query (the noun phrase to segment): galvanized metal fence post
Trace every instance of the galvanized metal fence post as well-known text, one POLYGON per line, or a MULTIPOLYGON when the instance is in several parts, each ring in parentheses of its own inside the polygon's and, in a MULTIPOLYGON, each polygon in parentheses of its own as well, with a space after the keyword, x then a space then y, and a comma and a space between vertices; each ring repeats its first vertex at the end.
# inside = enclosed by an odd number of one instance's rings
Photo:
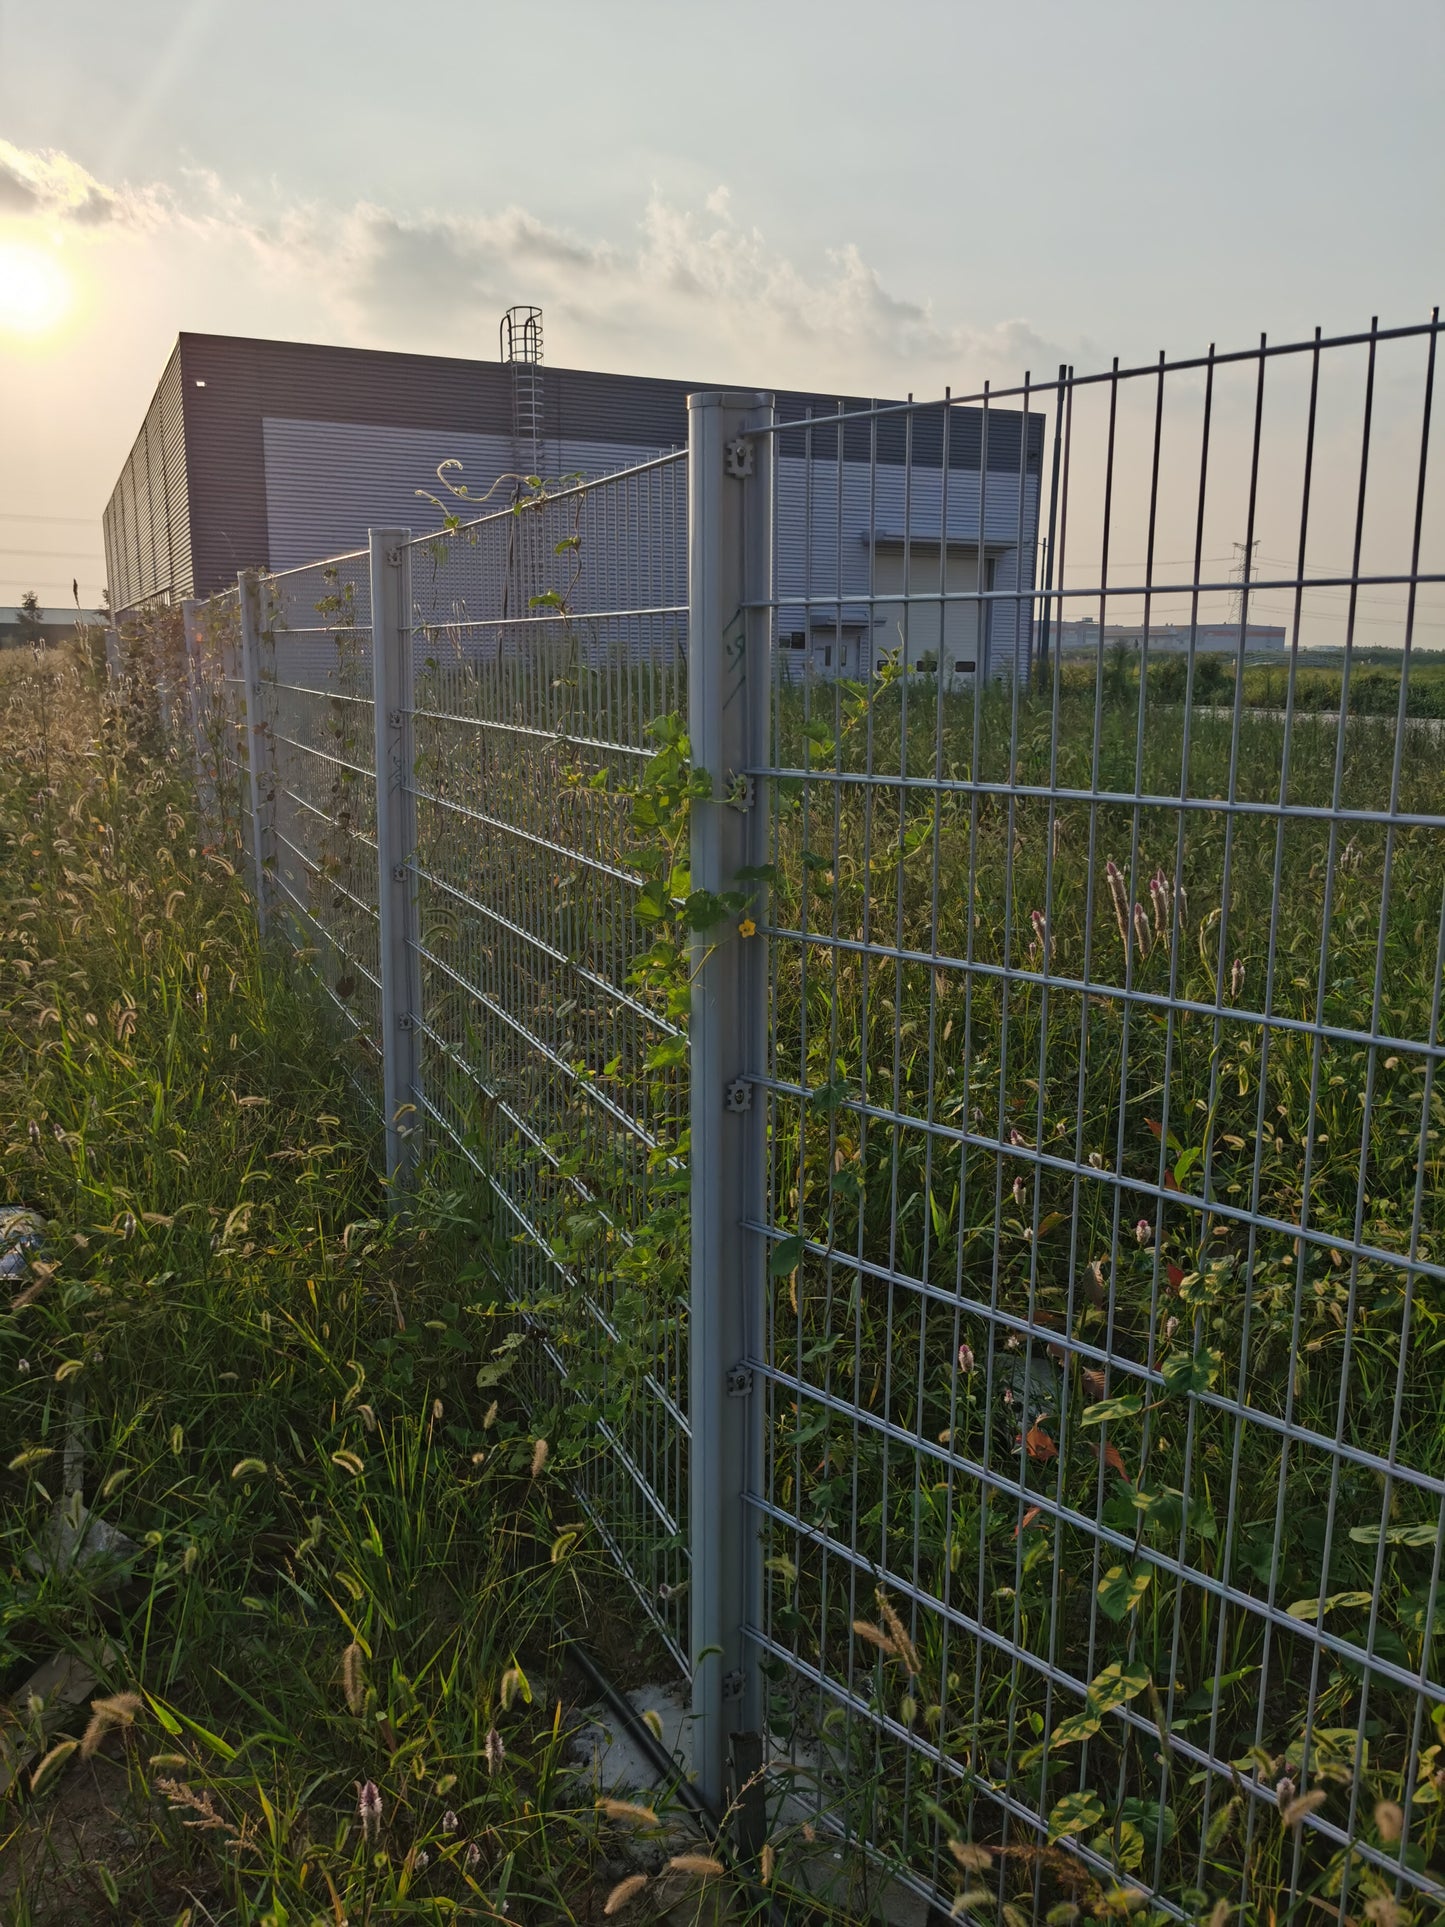
MULTIPOLYGON (((756 1523, 746 1518, 746 1493, 760 1489, 763 1391, 753 1383, 753 1361, 761 1356, 767 1261, 764 1220, 766 1105, 751 1081, 766 1065, 767 956, 764 939, 743 934, 741 918, 730 916, 695 937, 691 1032, 690 1526, 693 1761, 700 1793, 720 1807, 728 1797, 729 1754, 746 1773, 762 1726, 760 1675, 745 1630, 761 1623, 761 1551, 756 1523)), ((709 776, 711 795, 691 806, 691 879, 694 890, 720 893, 739 888, 738 870, 766 861, 767 805, 762 783, 749 774, 769 761, 772 436, 770 394, 714 392, 689 396, 689 615, 688 712, 692 759, 709 776)))
POLYGON ((274 864, 274 773, 273 752, 262 679, 263 637, 260 573, 244 570, 239 574, 244 720, 252 825, 252 860, 258 924, 264 937, 268 921, 271 868, 274 864))
POLYGON ((369 533, 374 692, 380 978, 386 1170, 395 1197, 405 1190, 415 1171, 419 1146, 417 1001, 415 988, 419 925, 415 871, 416 817, 413 775, 410 530, 373 528, 369 533))

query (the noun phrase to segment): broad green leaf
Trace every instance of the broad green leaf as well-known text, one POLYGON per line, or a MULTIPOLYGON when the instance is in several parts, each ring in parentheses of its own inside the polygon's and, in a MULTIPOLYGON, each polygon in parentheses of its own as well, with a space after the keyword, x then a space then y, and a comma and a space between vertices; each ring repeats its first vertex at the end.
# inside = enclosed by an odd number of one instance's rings
MULTIPOLYGON (((1338 1606, 1352 1607, 1367 1606, 1371 1603, 1373 1595, 1367 1592, 1348 1592, 1327 1597, 1323 1603, 1323 1611, 1327 1612, 1338 1606)), ((1321 1613, 1320 1601, 1312 1598, 1295 1602, 1286 1608, 1288 1615, 1302 1621, 1314 1622, 1321 1613)))
POLYGON ((1131 1394, 1112 1397, 1084 1407, 1081 1423, 1085 1425, 1099 1424, 1115 1419, 1137 1415, 1144 1407, 1143 1395, 1131 1394))
POLYGON ((773 1278, 788 1277, 797 1267, 803 1254, 805 1240, 800 1236, 791 1236, 780 1241, 772 1247, 769 1257, 769 1273, 773 1278))
MULTIPOLYGON (((1433 1547, 1437 1537, 1437 1527, 1432 1523, 1422 1523, 1417 1525, 1388 1527, 1383 1534, 1386 1543, 1414 1547, 1433 1547)), ((1352 1541, 1363 1544, 1378 1544, 1382 1535, 1379 1526, 1352 1527, 1349 1535, 1352 1541)))
POLYGON ((1107 1617, 1116 1622, 1121 1622, 1142 1600, 1152 1581, 1152 1572, 1146 1567, 1131 1569, 1121 1564, 1108 1569, 1098 1587, 1097 1594, 1100 1607, 1107 1617))
POLYGON ((1051 1747, 1069 1745, 1092 1737, 1100 1731, 1101 1719, 1096 1713, 1086 1712, 1071 1717, 1063 1721, 1054 1729, 1049 1742, 1051 1747))
POLYGON ((1181 1353, 1165 1360, 1162 1367, 1165 1391, 1170 1397, 1202 1393, 1208 1389, 1218 1372, 1222 1361, 1219 1352, 1212 1350, 1205 1350, 1193 1356, 1181 1353))
MULTIPOLYGON (((1148 1687, 1150 1676, 1148 1669, 1137 1661, 1127 1666, 1117 1660, 1104 1669, 1088 1687, 1088 1699, 1101 1713, 1132 1700, 1148 1687)), ((1146 1570, 1142 1575, 1145 1588, 1150 1580, 1146 1570)))
POLYGON ((1145 1848, 1144 1834, 1136 1823, 1126 1820, 1120 1820, 1117 1827, 1117 1859, 1119 1867, 1126 1871, 1135 1871, 1142 1864, 1145 1848))
POLYGON ((1048 1817, 1048 1836, 1051 1841, 1079 1833, 1102 1824, 1104 1817, 1104 1809, 1097 1795, 1087 1791, 1079 1791, 1065 1796, 1053 1808, 1048 1817))

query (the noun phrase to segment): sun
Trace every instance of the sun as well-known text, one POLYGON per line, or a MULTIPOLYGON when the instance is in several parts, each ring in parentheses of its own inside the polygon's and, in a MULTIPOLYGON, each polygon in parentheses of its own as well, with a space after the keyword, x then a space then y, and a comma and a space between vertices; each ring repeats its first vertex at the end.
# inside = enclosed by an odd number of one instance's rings
POLYGON ((54 252, 26 242, 0 238, 0 333, 33 341, 51 334, 65 318, 73 301, 73 287, 69 274, 54 252))

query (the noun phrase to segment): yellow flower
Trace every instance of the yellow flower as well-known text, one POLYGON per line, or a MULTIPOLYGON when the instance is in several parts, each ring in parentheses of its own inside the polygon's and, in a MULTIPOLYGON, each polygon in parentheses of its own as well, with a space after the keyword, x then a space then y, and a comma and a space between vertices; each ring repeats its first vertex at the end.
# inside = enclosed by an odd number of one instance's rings
POLYGON ((739 934, 744 938, 750 938, 756 934, 756 925, 753 919, 745 918, 738 925, 739 934))

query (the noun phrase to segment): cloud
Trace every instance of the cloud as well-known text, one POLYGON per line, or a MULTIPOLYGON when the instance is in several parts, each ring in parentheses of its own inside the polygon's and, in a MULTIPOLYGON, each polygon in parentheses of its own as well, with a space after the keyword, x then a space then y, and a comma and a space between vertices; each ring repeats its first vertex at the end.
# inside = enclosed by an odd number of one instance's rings
POLYGON ((232 307, 224 326, 257 328, 256 310, 363 345, 487 354, 502 310, 519 300, 539 302, 549 316, 549 344, 563 341, 567 359, 709 379, 744 380, 878 394, 975 384, 985 373, 1010 379, 1057 358, 1028 322, 1014 318, 980 329, 939 315, 926 295, 890 288, 854 243, 843 239, 805 263, 777 249, 760 226, 740 218, 727 185, 715 185, 700 206, 680 206, 655 186, 627 238, 588 238, 515 205, 476 214, 390 208, 365 200, 343 207, 292 198, 261 206, 233 192, 213 173, 194 171, 144 186, 103 182, 63 151, 26 151, 0 140, 0 208, 60 221, 79 238, 146 236, 166 244, 187 291, 182 325, 193 325, 195 288, 206 285, 208 309, 232 307))
POLYGON ((116 188, 105 185, 69 155, 54 149, 26 150, 0 138, 0 208, 40 215, 85 227, 98 227, 114 221, 133 226, 151 226, 168 215, 170 198, 165 188, 153 187, 137 191, 127 186, 116 188))

